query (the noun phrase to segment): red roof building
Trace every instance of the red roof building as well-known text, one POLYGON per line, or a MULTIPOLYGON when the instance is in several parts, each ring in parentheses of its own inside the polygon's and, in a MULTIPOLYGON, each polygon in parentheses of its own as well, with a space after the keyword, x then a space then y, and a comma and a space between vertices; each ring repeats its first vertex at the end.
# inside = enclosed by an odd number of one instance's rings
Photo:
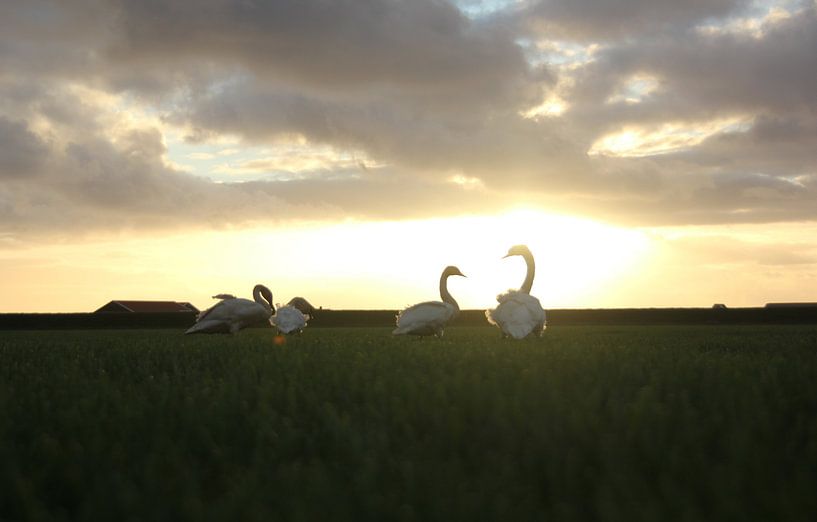
POLYGON ((196 307, 187 302, 161 301, 113 300, 96 310, 94 313, 103 313, 107 312, 120 313, 158 313, 181 312, 191 312, 198 313, 199 311, 196 307))

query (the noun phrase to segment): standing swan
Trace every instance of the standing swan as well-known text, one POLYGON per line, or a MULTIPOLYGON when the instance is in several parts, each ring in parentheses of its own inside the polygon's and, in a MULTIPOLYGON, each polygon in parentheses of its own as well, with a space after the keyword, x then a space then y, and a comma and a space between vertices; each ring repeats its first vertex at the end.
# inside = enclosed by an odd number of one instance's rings
POLYGON ((432 301, 420 303, 407 308, 398 314, 396 320, 397 328, 391 332, 395 335, 417 335, 421 336, 434 335, 438 337, 442 336, 446 324, 458 314, 459 306, 448 291, 447 282, 448 277, 453 275, 465 277, 456 266, 448 266, 443 271, 440 278, 439 287, 442 301, 432 301))
POLYGON ((269 318, 269 322, 278 329, 279 333, 288 334, 294 332, 300 333, 306 325, 306 323, 310 318, 309 314, 304 314, 300 309, 289 304, 284 306, 279 306, 275 315, 269 318))
POLYGON ((274 311, 272 304, 272 293, 266 286, 258 284, 253 289, 253 300, 237 298, 230 294, 219 294, 212 297, 221 300, 217 304, 198 314, 196 322, 185 334, 205 333, 236 333, 240 330, 252 324, 268 320, 274 311))
POLYGON ((533 256, 526 245, 517 245, 510 248, 505 258, 518 255, 525 259, 527 267, 526 278, 519 290, 512 290, 497 296, 498 306, 493 310, 486 310, 485 314, 489 322, 498 326, 501 330, 504 337, 510 336, 516 339, 521 339, 534 332, 540 337, 546 327, 546 314, 538 299, 530 295, 535 273, 535 264, 533 256))

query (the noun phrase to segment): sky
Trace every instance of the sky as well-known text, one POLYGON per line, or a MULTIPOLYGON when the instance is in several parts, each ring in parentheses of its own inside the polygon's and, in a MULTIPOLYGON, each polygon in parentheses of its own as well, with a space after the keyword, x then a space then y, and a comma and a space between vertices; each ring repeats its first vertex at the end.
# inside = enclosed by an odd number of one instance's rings
POLYGON ((248 296, 256 282, 268 285, 279 303, 299 295, 324 308, 390 309, 437 297, 438 276, 446 265, 455 264, 469 277, 451 279, 450 290, 464 308, 492 307, 496 294, 522 283, 525 267, 520 258, 500 259, 512 244, 528 243, 538 262, 533 292, 546 308, 703 306, 760 306, 769 301, 817 301, 817 0, 333 0, 72 0, 0 2, 0 312, 92 311, 112 299, 169 299, 207 307, 217 292, 248 296))

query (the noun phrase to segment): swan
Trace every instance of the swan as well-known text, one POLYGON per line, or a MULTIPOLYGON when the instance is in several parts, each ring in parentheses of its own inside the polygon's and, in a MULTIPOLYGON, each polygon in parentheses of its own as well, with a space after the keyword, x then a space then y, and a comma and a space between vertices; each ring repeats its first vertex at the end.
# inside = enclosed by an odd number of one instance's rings
POLYGON ((527 271, 525 280, 519 290, 512 290, 497 296, 498 306, 494 309, 485 311, 487 320, 501 329, 504 337, 510 336, 516 339, 521 339, 532 333, 541 336, 546 326, 546 314, 538 299, 530 295, 535 273, 535 264, 533 256, 526 245, 517 245, 510 248, 508 252, 503 258, 520 255, 526 260, 527 271))
POLYGON ((448 266, 442 272, 439 284, 440 294, 442 301, 432 301, 420 303, 407 308, 398 314, 396 318, 397 329, 393 330, 393 335, 417 335, 421 336, 434 335, 438 337, 442 336, 445 325, 459 313, 459 306, 447 289, 447 278, 453 275, 465 277, 456 266, 448 266))
POLYGON ((272 293, 266 286, 258 284, 253 288, 253 300, 238 298, 230 294, 218 294, 212 297, 220 300, 218 303, 198 314, 195 324, 185 332, 185 334, 206 333, 236 333, 240 330, 252 324, 265 321, 271 316, 274 311, 272 304, 272 293))
POLYGON ((306 323, 310 318, 309 314, 304 314, 295 306, 289 304, 284 306, 279 306, 276 313, 269 318, 269 322, 278 329, 280 333, 288 334, 294 332, 300 333, 306 325, 306 323))

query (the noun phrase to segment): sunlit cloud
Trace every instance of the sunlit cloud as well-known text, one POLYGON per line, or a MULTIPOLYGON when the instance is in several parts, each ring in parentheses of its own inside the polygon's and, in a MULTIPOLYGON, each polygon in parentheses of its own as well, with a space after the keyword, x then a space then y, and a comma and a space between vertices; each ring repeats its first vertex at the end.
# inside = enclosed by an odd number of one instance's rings
POLYGON ((617 91, 612 94, 605 102, 609 104, 619 103, 634 104, 639 103, 657 90, 660 84, 659 79, 654 76, 643 74, 637 74, 624 81, 617 91))
POLYGON ((257 158, 218 167, 213 172, 220 173, 265 172, 283 171, 297 174, 298 173, 321 170, 339 170, 363 168, 374 168, 382 166, 360 153, 341 151, 325 146, 315 146, 299 144, 278 144, 274 147, 267 147, 257 158))
POLYGON ((547 39, 537 39, 535 40, 522 40, 521 42, 526 50, 529 60, 535 64, 546 64, 557 67, 564 71, 571 71, 595 61, 598 54, 605 49, 605 45, 596 42, 590 43, 582 43, 571 41, 547 39))
POLYGON ((753 16, 735 18, 723 23, 702 25, 696 28, 696 31, 703 35, 711 36, 724 35, 749 36, 756 39, 762 39, 769 31, 795 15, 793 4, 787 0, 780 2, 763 2, 765 8, 753 16))
POLYGON ((485 186, 483 182, 479 178, 466 176, 461 174, 457 174, 448 178, 451 183, 461 186, 466 189, 473 190, 484 190, 485 186))
POLYGON ((541 103, 541 104, 521 112, 522 116, 527 119, 531 119, 535 120, 540 118, 557 117, 563 114, 569 107, 566 101, 556 96, 551 96, 541 103))
POLYGON ((701 143, 708 138, 717 134, 729 132, 746 132, 752 123, 744 118, 731 118, 690 124, 686 123, 668 123, 655 127, 628 127, 617 132, 605 135, 592 144, 587 154, 594 155, 621 157, 641 157, 665 154, 691 148, 701 143))
POLYGON ((455 2, 462 13, 471 18, 476 19, 487 17, 494 14, 514 7, 522 4, 527 0, 456 0, 455 2))

